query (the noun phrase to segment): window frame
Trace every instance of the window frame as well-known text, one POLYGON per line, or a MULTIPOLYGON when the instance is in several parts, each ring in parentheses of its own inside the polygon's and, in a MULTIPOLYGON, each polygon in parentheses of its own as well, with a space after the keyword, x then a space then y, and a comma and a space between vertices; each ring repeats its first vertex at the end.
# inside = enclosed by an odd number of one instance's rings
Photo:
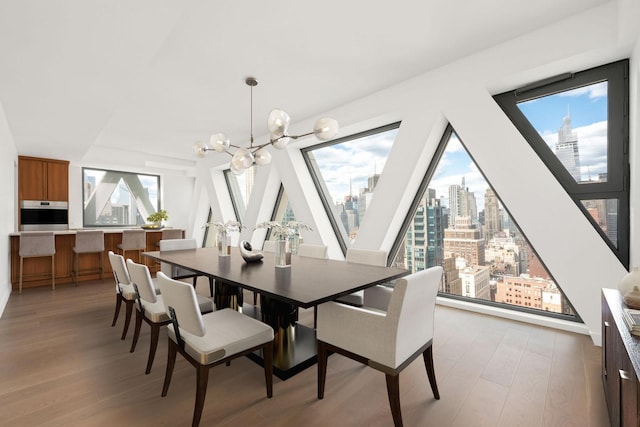
POLYGON ((629 60, 627 59, 574 73, 567 73, 494 96, 496 102, 558 181, 612 251, 625 267, 629 268, 630 234, 630 206, 629 201, 630 187, 629 140, 629 60), (577 183, 519 108, 518 103, 555 94, 601 82, 607 81, 607 181, 590 183, 586 182, 577 183), (617 227, 617 248, 611 241, 584 206, 582 200, 614 199, 618 200, 617 227))
MULTIPOLYGON (((230 177, 233 173, 230 168, 223 171, 223 173, 227 189, 229 193, 235 217, 235 220, 241 223, 244 218, 244 213, 241 217, 239 207, 237 203, 236 197, 241 196, 238 194, 239 190, 235 191, 233 187, 235 185, 231 183, 230 177)), ((237 180, 236 181, 236 185, 238 185, 237 180)), ((246 212, 246 207, 244 209, 246 212)))
POLYGON ((341 144, 350 141, 367 137, 376 134, 400 128, 401 121, 391 123, 322 143, 313 145, 308 147, 301 148, 301 153, 323 206, 342 252, 345 257, 348 248, 347 241, 348 237, 338 223, 333 211, 333 206, 327 198, 327 194, 323 189, 325 186, 321 173, 316 168, 310 158, 308 153, 329 146, 341 144))
MULTIPOLYGON (((448 123, 439 142, 435 152, 424 175, 412 202, 389 253, 387 265, 391 265, 398 255, 407 233, 422 199, 425 195, 428 188, 453 133, 457 135, 459 141, 488 185, 493 191, 500 204, 531 249, 556 285, 558 290, 569 304, 571 304, 553 275, 526 236, 524 232, 510 212, 464 143, 462 139, 455 131, 452 125, 448 123)), ((439 290, 437 295, 441 297, 504 309, 582 323, 584 322, 574 308, 575 317, 562 313, 557 313, 544 310, 480 299, 442 292, 439 290)))
POLYGON ((95 171, 109 173, 116 173, 122 175, 128 175, 154 177, 157 179, 157 204, 155 212, 162 209, 162 183, 161 176, 159 175, 148 173, 141 173, 128 171, 124 171, 92 167, 82 167, 82 218, 83 228, 112 228, 135 227, 140 225, 138 224, 87 224, 85 220, 85 202, 86 192, 85 185, 86 171, 95 171))

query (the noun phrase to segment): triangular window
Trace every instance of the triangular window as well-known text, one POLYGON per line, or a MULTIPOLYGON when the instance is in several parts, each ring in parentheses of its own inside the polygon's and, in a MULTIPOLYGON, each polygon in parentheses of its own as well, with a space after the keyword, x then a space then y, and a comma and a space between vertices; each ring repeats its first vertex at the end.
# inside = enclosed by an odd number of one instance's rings
POLYGON ((365 218, 365 214, 375 193, 374 191, 394 142, 400 123, 392 124, 303 149, 303 155, 324 205, 326 211, 344 253, 352 245, 365 218))
POLYGON ((440 289, 440 295, 540 314, 545 314, 572 320, 579 320, 569 302, 503 204, 473 160, 451 126, 448 126, 411 209, 412 214, 405 221, 402 236, 396 242, 394 251, 397 255, 394 264, 414 272, 438 265, 443 266, 444 274, 440 289))
POLYGON ((629 171, 628 148, 629 123, 628 112, 628 61, 624 60, 611 64, 573 74, 566 74, 495 96, 497 102, 589 220, 611 249, 626 267, 629 262, 629 171))
POLYGON ((232 203, 237 221, 244 224, 244 220, 246 209, 253 187, 254 182, 255 166, 252 166, 244 171, 244 173, 238 174, 233 173, 230 169, 224 171, 224 175, 231 198, 232 203))

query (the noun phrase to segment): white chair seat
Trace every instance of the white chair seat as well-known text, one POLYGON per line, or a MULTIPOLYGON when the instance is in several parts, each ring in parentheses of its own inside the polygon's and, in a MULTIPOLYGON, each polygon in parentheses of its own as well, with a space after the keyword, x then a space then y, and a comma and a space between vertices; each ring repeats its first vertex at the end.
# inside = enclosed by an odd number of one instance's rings
MULTIPOLYGON (((145 311, 145 317, 155 323, 161 323, 169 320, 169 317, 165 310, 164 304, 162 300, 162 296, 158 294, 156 303, 151 303, 147 301, 143 303, 145 311)), ((214 311, 214 306, 213 301, 209 298, 201 295, 197 295, 198 305, 201 313, 208 313, 214 311)))
MULTIPOLYGON (((228 308, 202 316, 207 333, 202 337, 196 336, 181 328, 181 334, 185 344, 185 351, 199 363, 207 365, 224 358, 262 344, 273 339, 273 330, 270 326, 255 320, 234 310, 228 308)), ((171 323, 168 327, 168 335, 172 340, 177 342, 173 326, 171 323)))
POLYGON ((128 284, 120 283, 116 286, 119 286, 121 293, 123 297, 124 298, 128 300, 135 300, 136 296, 135 290, 132 283, 128 284))
POLYGON ((143 302, 144 312, 144 316, 148 319, 155 323, 159 323, 164 322, 169 320, 169 317, 165 310, 161 295, 159 295, 156 302, 152 303, 147 301, 143 302))

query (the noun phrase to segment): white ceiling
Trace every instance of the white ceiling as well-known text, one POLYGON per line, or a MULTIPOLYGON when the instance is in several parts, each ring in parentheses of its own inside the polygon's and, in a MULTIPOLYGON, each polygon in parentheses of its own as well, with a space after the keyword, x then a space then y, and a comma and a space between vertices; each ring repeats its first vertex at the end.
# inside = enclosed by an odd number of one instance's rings
POLYGON ((268 110, 278 107, 289 112, 293 120, 314 117, 333 108, 455 60, 606 2, 602 0, 397 0, 393 2, 329 0, 318 2, 288 1, 184 0, 1 0, 0 5, 0 99, 19 154, 81 161, 91 148, 109 147, 144 153, 150 152, 176 159, 194 159, 191 149, 193 142, 207 139, 212 132, 226 132, 236 144, 249 139, 249 89, 243 82, 248 75, 257 77, 260 83, 254 90, 254 134, 265 135, 268 110))

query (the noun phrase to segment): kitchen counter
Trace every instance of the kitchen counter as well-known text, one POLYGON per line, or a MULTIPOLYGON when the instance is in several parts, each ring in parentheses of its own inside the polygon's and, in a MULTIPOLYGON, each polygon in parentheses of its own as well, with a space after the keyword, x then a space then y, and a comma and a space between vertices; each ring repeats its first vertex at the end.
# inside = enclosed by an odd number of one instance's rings
MULTIPOLYGON (((79 229, 54 231, 56 252, 55 259, 55 277, 56 285, 74 282, 72 274, 75 240, 75 234, 79 229)), ((23 288, 51 285, 51 259, 46 257, 24 259, 24 274, 35 275, 23 278, 23 288)), ((122 233, 125 228, 104 228, 105 251, 101 255, 103 259, 104 271, 103 280, 112 280, 112 271, 107 255, 109 250, 118 253, 117 245, 122 242, 122 233)), ((99 279, 98 272, 82 274, 82 271, 98 271, 99 259, 97 254, 84 254, 79 257, 80 271, 79 282, 99 279)), ((17 289, 19 280, 19 242, 20 232, 9 233, 11 252, 11 281, 13 289, 17 289)), ((163 229, 146 229, 146 246, 145 251, 158 251, 158 243, 161 239, 163 229)), ((145 263, 152 273, 159 270, 159 263, 147 258, 140 257, 136 251, 127 251, 127 258, 131 258, 134 262, 145 263)))

